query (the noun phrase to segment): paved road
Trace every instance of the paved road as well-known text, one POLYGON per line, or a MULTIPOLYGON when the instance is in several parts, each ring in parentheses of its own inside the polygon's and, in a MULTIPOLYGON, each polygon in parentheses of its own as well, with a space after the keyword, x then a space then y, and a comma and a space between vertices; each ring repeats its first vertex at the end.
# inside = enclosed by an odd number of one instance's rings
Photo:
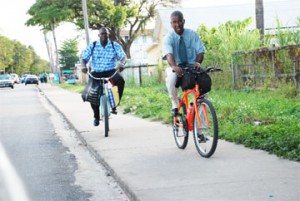
POLYGON ((99 127, 92 127, 92 111, 88 103, 83 103, 79 94, 49 85, 39 85, 40 89, 48 100, 62 113, 70 124, 76 131, 88 148, 106 167, 133 200, 152 201, 184 200, 193 201, 207 200, 214 201, 300 201, 300 163, 278 158, 260 150, 252 150, 245 147, 220 140, 215 154, 209 159, 201 158, 195 148, 191 137, 186 150, 179 150, 176 146, 172 134, 171 126, 156 122, 152 122, 129 115, 119 114, 110 118, 111 131, 106 139, 101 122, 99 127))

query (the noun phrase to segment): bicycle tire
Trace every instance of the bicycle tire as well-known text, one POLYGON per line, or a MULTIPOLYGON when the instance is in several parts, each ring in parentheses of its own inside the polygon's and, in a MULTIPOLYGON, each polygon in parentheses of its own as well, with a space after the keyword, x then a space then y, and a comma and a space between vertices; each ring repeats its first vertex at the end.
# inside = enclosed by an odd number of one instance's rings
POLYGON ((189 137, 187 121, 186 116, 186 107, 184 103, 183 103, 181 107, 180 111, 178 111, 179 115, 177 117, 178 122, 177 126, 174 122, 173 116, 172 119, 173 134, 177 147, 181 149, 185 149, 188 143, 188 137, 189 137))
POLYGON ((108 104, 108 100, 106 95, 102 95, 101 98, 101 113, 103 121, 104 127, 104 136, 107 137, 108 137, 109 127, 109 121, 108 104))
POLYGON ((203 157, 207 158, 211 157, 214 153, 217 147, 218 139, 218 125, 216 113, 214 108, 211 102, 205 98, 200 100, 197 104, 198 104, 198 113, 200 117, 201 126, 198 125, 197 116, 196 118, 196 113, 195 111, 194 118, 194 123, 193 130, 194 142, 197 150, 199 154, 203 157), (207 112, 207 119, 205 116, 205 108, 207 112))

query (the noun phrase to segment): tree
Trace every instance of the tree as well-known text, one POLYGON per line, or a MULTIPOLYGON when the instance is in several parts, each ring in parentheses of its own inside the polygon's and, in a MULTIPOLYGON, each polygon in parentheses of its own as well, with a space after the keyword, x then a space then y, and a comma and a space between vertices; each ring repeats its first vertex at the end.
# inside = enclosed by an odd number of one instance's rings
POLYGON ((32 61, 29 68, 29 72, 35 72, 37 74, 48 72, 51 72, 51 69, 49 69, 49 65, 48 62, 42 59, 37 55, 32 46, 30 46, 28 47, 31 53, 32 61))
MULTIPOLYGON (((57 68, 59 62, 58 57, 58 52, 55 32, 55 28, 62 22, 68 19, 70 14, 70 11, 67 6, 68 2, 69 1, 53 0, 37 0, 36 3, 31 6, 27 13, 32 16, 25 24, 28 26, 40 26, 44 32, 52 31, 55 48, 56 62, 56 66, 57 68)), ((47 40, 45 40, 47 47, 48 52, 49 60, 51 59, 52 61, 52 56, 50 52, 49 51, 47 40)), ((54 71, 55 67, 52 67, 53 71, 54 71)))
POLYGON ((14 46, 12 42, 9 39, 5 37, 0 35, 0 71, 6 71, 6 70, 13 62, 13 54, 14 54, 13 50, 14 46))
POLYGON ((263 0, 255 0, 255 4, 256 18, 256 27, 260 32, 260 36, 261 44, 265 43, 264 42, 264 13, 263 0))
POLYGON ((19 74, 20 76, 23 72, 27 72, 30 71, 30 66, 32 63, 32 51, 24 45, 19 42, 15 40, 13 41, 14 47, 14 54, 13 59, 14 61, 10 68, 10 72, 13 73, 13 72, 19 74))
POLYGON ((78 54, 78 41, 75 39, 70 39, 64 41, 62 46, 59 52, 60 59, 59 60, 61 67, 62 65, 62 70, 69 70, 79 61, 78 54))
MULTIPOLYGON (((151 0, 153 1, 145 0, 113 0, 115 1, 107 0, 95 0, 93 1, 88 1, 87 3, 89 22, 89 29, 97 30, 104 26, 107 27, 110 32, 110 36, 112 40, 115 40, 121 44, 128 58, 131 58, 130 52, 130 48, 133 42, 136 38, 140 32, 144 31, 147 24, 150 20, 154 18, 156 10, 159 6, 175 6, 178 4, 178 0, 151 0), (121 30, 128 30, 128 38, 123 38, 121 35, 121 30)), ((69 9, 71 9, 73 14, 70 16, 75 24, 82 29, 84 28, 83 12, 81 6, 81 0, 75 0, 69 3, 69 9)))

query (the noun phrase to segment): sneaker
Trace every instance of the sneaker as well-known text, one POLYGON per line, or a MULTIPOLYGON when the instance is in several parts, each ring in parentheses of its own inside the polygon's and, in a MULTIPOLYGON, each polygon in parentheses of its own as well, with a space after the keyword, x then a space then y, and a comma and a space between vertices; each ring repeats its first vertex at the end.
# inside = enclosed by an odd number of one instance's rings
POLYGON ((176 108, 172 109, 172 113, 171 111, 173 117, 177 116, 178 114, 178 108, 176 108))
POLYGON ((114 109, 113 107, 111 113, 116 115, 117 113, 117 111, 116 106, 114 109))
POLYGON ((95 118, 93 122, 94 127, 95 126, 99 126, 100 121, 99 123, 99 121, 100 120, 95 118))
POLYGON ((171 112, 173 120, 173 124, 176 125, 176 123, 179 123, 177 115, 178 115, 178 110, 179 109, 175 108, 174 109, 173 108, 171 112))
POLYGON ((210 140, 205 136, 203 135, 205 134, 198 134, 199 143, 206 143, 206 142, 210 140))

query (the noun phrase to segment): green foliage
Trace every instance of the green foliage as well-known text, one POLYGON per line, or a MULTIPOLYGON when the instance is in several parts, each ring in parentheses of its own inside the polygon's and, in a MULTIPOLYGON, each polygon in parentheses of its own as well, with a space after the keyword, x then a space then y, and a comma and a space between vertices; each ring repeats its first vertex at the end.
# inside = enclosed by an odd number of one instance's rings
MULTIPOLYGON (((278 18, 276 19, 277 27, 276 33, 275 35, 275 39, 277 43, 277 45, 281 46, 292 45, 300 44, 300 32, 299 28, 298 28, 300 25, 300 16, 298 19, 298 27, 290 28, 291 29, 281 29, 282 26, 286 26, 282 24, 278 18)), ((269 41, 271 39, 269 39, 266 44, 270 44, 269 41)))
POLYGON ((247 50, 256 48, 260 46, 260 35, 258 30, 249 31, 249 27, 252 22, 252 18, 248 18, 242 21, 229 21, 225 23, 211 29, 208 29, 205 25, 201 25, 197 30, 198 33, 201 37, 206 49, 205 59, 203 63, 205 67, 206 66, 217 66, 222 67, 226 70, 231 68, 231 56, 235 51, 242 50, 247 50))
POLYGON ((5 69, 9 67, 8 66, 12 65, 13 61, 13 57, 14 53, 13 50, 14 46, 12 42, 7 38, 1 35, 0 36, 0 71, 5 69))
POLYGON ((19 42, 15 40, 10 40, 4 36, 0 35, 0 71, 5 70, 5 72, 10 73, 16 73, 20 75, 26 72, 39 73, 48 71, 48 63, 40 58, 35 52, 33 48, 31 46, 27 47, 19 42))
POLYGON ((81 84, 72 85, 74 84, 61 83, 63 84, 59 84, 58 86, 64 89, 75 92, 80 93, 83 91, 84 86, 85 85, 81 84))
POLYGON ((300 104, 298 100, 288 98, 282 95, 282 91, 278 91, 274 92, 270 91, 217 91, 210 96, 210 98, 214 104, 217 112, 220 126, 220 137, 229 141, 243 144, 248 147, 258 149, 262 149, 275 154, 278 156, 298 161, 300 161, 299 153, 300 151, 300 125, 299 121, 300 115, 300 104))
POLYGON ((71 12, 68 7, 68 1, 54 0, 37 0, 30 8, 27 12, 30 16, 32 16, 25 24, 28 26, 40 26, 45 30, 49 31, 53 29, 51 29, 51 24, 55 25, 53 26, 58 26, 60 22, 67 21, 71 16, 71 12))
POLYGON ((71 67, 75 67, 74 66, 78 61, 79 59, 77 55, 78 55, 78 41, 75 39, 68 39, 64 41, 63 42, 62 47, 60 48, 58 52, 60 57, 59 62, 62 67, 62 70, 70 70, 71 67))

